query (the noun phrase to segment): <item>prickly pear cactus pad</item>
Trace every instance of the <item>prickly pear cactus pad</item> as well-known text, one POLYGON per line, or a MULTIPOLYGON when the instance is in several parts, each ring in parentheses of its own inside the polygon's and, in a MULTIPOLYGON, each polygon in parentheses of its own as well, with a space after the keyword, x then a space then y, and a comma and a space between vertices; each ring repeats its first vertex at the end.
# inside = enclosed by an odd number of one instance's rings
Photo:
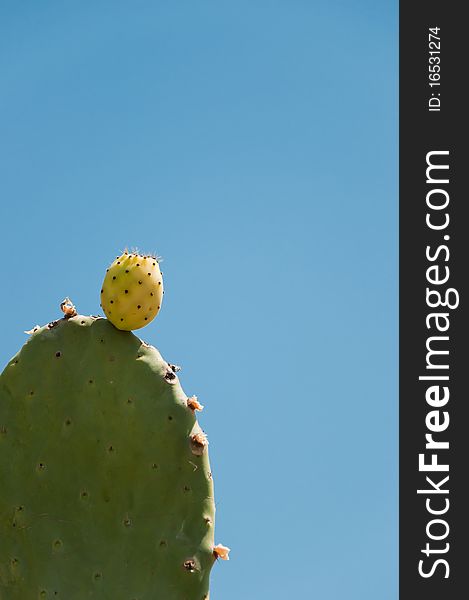
POLYGON ((119 329, 128 331, 142 328, 153 320, 160 310, 163 296, 163 281, 157 257, 124 251, 124 253, 116 258, 107 271, 101 288, 101 305, 107 318, 119 329))
MULTIPOLYGON (((0 378, 0 600, 208 600, 209 573, 217 557, 224 558, 224 546, 214 546, 214 500, 206 437, 196 422, 195 411, 202 408, 195 397, 188 398, 180 386, 175 367, 168 364, 154 347, 147 345, 130 332, 118 330, 107 319, 75 315, 36 329, 19 353, 9 362, 0 378)), ((127 287, 137 294, 138 278, 130 268, 134 282, 127 287)), ((125 276, 120 269, 108 273, 125 276)), ((156 280, 155 264, 150 276, 156 280)))

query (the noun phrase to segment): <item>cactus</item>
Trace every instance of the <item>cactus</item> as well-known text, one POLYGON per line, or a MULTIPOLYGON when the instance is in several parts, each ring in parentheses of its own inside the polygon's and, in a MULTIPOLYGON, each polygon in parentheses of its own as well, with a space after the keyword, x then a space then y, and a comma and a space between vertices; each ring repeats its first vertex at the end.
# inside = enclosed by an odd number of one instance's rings
POLYGON ((217 558, 228 558, 225 546, 214 546, 214 496, 207 448, 208 440, 195 419, 195 411, 203 409, 196 397, 186 397, 176 374, 178 368, 165 362, 158 351, 129 332, 116 329, 107 319, 78 315, 69 299, 61 305, 66 317, 32 330, 30 339, 8 364, 0 378, 0 600, 194 600, 208 600, 210 571, 217 558))
POLYGON ((101 288, 101 305, 107 318, 119 329, 129 331, 142 328, 153 320, 161 308, 163 289, 162 274, 156 257, 124 251, 122 255, 118 256, 107 271, 101 288))

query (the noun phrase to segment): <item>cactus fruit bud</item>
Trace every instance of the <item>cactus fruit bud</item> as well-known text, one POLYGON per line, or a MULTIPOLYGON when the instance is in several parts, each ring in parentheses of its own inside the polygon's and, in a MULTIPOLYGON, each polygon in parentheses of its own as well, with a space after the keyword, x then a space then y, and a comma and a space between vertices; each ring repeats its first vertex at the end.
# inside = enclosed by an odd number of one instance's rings
POLYGON ((72 317, 77 315, 77 311, 74 305, 70 299, 70 298, 66 297, 62 302, 60 305, 60 308, 67 318, 72 317))
POLYGON ((101 305, 108 320, 118 329, 128 331, 139 329, 150 323, 156 316, 161 308, 163 293, 163 281, 157 258, 149 255, 145 255, 125 252, 116 258, 107 271, 101 289, 101 305))
POLYGON ((219 544, 214 547, 213 552, 215 556, 217 559, 219 558, 223 560, 229 560, 229 556, 230 548, 222 545, 223 544, 219 544))
POLYGON ((191 397, 187 398, 187 404, 190 409, 194 411, 202 411, 204 407, 204 406, 199 403, 196 395, 191 397))
POLYGON ((202 456, 205 450, 208 445, 208 441, 206 435, 201 431, 191 435, 190 442, 192 453, 198 456, 202 456))

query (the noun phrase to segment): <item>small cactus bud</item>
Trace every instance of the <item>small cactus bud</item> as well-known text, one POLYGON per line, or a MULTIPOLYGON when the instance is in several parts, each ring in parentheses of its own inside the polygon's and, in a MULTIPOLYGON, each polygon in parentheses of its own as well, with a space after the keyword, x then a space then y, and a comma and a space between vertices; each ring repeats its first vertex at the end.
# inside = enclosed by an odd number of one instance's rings
POLYGON ((190 409, 194 411, 202 411, 204 407, 204 406, 199 403, 197 398, 198 397, 194 395, 194 396, 187 398, 187 404, 190 409))
POLYGON ((221 544, 219 544, 214 547, 213 552, 215 556, 217 559, 219 558, 223 560, 229 560, 229 556, 230 548, 225 546, 221 544))

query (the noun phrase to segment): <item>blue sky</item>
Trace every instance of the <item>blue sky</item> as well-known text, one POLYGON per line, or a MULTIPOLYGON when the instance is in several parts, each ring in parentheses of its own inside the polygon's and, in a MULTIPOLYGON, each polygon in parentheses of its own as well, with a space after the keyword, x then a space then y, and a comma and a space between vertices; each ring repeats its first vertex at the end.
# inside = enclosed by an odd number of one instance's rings
POLYGON ((0 348, 2 366, 26 339, 22 331, 59 317, 58 303, 68 294, 83 314, 98 314, 100 285, 106 266, 126 245, 162 255, 166 294, 162 312, 140 334, 170 361, 182 365, 181 381, 187 394, 197 394, 205 409, 200 420, 209 437, 217 504, 217 541, 232 547, 231 562, 215 565, 212 577, 213 600, 308 598, 320 600, 389 600, 397 598, 397 3, 389 1, 185 1, 29 1, 0 4, 0 224, 4 255, 0 309, 4 315, 0 348))

